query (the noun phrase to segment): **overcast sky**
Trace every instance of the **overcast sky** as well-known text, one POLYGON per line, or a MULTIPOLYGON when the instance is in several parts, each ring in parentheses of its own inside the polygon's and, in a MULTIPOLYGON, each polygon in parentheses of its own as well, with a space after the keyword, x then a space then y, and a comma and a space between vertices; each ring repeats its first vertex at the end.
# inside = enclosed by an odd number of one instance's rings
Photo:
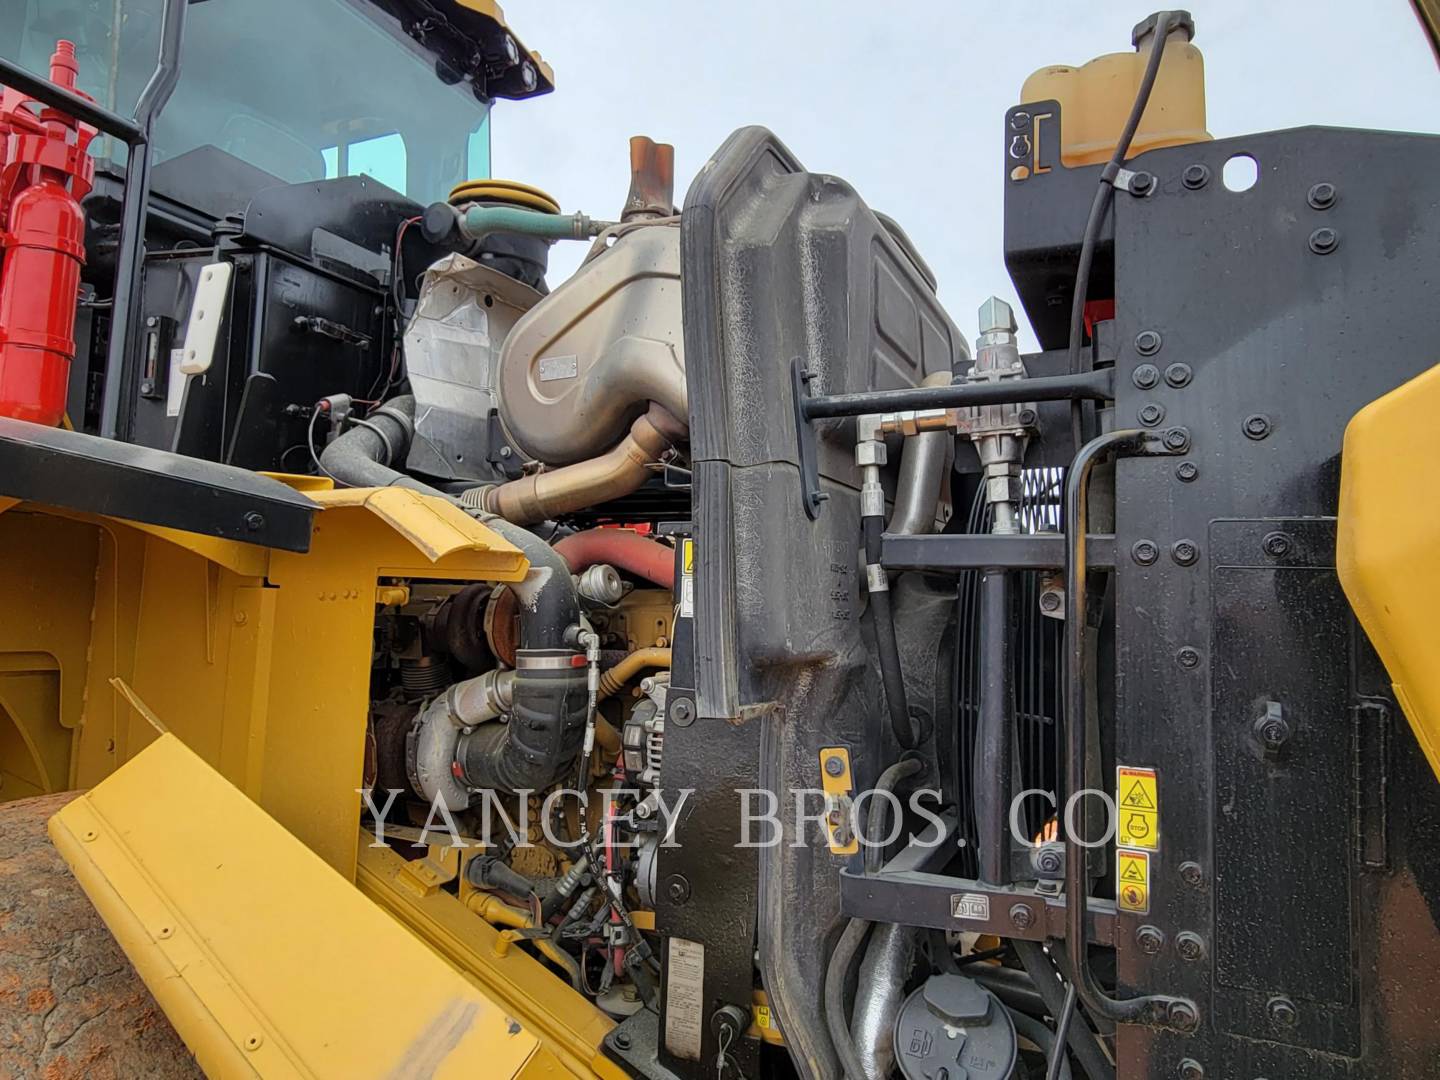
MULTIPOLYGON (((978 304, 992 292, 1015 302, 1001 256, 1002 179, 997 131, 1028 73, 1048 64, 1078 64, 1103 53, 1130 49, 1130 28, 1153 8, 1118 2, 899 0, 878 4, 846 0, 507 0, 506 18, 528 47, 539 50, 556 70, 556 93, 529 102, 498 102, 493 118, 493 172, 547 188, 566 208, 609 219, 617 214, 628 185, 628 136, 641 133, 675 145, 678 203, 698 169, 732 130, 748 124, 767 125, 811 169, 848 179, 872 207, 890 213, 905 227, 939 278, 941 299, 972 342, 978 304)), ((1309 124, 1434 131, 1440 76, 1420 25, 1406 0, 1358 4, 1344 0, 1198 0, 1190 5, 1206 67, 1209 130, 1216 138, 1309 124)), ((561 244, 551 254, 551 285, 569 275, 585 246, 561 244)))

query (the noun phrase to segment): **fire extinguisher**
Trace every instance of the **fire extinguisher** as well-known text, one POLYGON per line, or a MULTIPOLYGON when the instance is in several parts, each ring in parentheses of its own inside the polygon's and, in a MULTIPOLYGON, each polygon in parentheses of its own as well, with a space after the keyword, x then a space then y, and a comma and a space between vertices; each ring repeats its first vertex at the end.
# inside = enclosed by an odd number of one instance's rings
MULTIPOLYGON (((11 89, 0 92, 0 415, 56 426, 64 418, 70 365, 75 353, 74 328, 84 250, 84 216, 80 202, 93 187, 94 163, 86 152, 96 129, 11 89)), ((60 40, 50 61, 50 79, 59 86, 75 92, 78 67, 72 42, 60 40)))

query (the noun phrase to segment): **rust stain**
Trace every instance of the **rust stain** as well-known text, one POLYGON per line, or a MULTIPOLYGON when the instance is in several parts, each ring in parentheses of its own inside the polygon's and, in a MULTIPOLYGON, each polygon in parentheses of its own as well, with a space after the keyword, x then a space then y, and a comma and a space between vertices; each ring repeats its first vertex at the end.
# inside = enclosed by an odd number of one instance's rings
POLYGON ((56 999, 54 994, 48 987, 30 991, 27 996, 26 1003, 27 1010, 33 1014, 46 1012, 54 1006, 56 999))

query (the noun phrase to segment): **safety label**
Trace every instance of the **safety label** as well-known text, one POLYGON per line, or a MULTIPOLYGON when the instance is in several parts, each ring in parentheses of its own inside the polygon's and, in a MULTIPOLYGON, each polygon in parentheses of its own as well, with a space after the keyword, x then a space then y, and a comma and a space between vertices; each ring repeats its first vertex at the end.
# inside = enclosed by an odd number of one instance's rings
POLYGON ((1160 849, 1160 824, 1157 775, 1154 769, 1120 766, 1117 770, 1116 798, 1117 824, 1116 834, 1118 846, 1156 850, 1160 849))
POLYGON ((665 1046, 677 1057, 699 1062, 701 1056, 704 995, 704 981, 705 949, 702 943, 678 937, 671 937, 668 944, 665 1021, 665 1046))
POLYGON ((1121 849, 1117 853, 1117 905, 1120 910, 1144 915, 1149 912, 1150 858, 1148 851, 1121 849))
POLYGON ((686 537, 682 542, 682 571, 679 604, 681 617, 694 618, 694 540, 686 537))

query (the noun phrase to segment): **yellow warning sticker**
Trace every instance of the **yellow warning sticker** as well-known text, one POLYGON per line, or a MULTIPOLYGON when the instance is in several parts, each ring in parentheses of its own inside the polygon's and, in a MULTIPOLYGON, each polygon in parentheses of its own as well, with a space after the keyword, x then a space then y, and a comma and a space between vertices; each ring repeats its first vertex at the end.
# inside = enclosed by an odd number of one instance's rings
POLYGON ((1117 770, 1116 801, 1117 817, 1117 846, 1160 850, 1160 825, 1157 777, 1155 770, 1120 766, 1117 770))
POLYGON ((683 540, 683 573, 688 574, 694 574, 694 543, 693 539, 687 538, 683 540))
POLYGON ((767 1006, 757 1004, 754 1008, 754 1017, 756 1026, 762 1029, 768 1029, 772 1026, 771 1021, 770 1011, 767 1006))
POLYGON ((1120 849, 1117 853, 1117 905, 1120 910, 1144 915, 1149 912, 1150 858, 1148 851, 1120 849))

